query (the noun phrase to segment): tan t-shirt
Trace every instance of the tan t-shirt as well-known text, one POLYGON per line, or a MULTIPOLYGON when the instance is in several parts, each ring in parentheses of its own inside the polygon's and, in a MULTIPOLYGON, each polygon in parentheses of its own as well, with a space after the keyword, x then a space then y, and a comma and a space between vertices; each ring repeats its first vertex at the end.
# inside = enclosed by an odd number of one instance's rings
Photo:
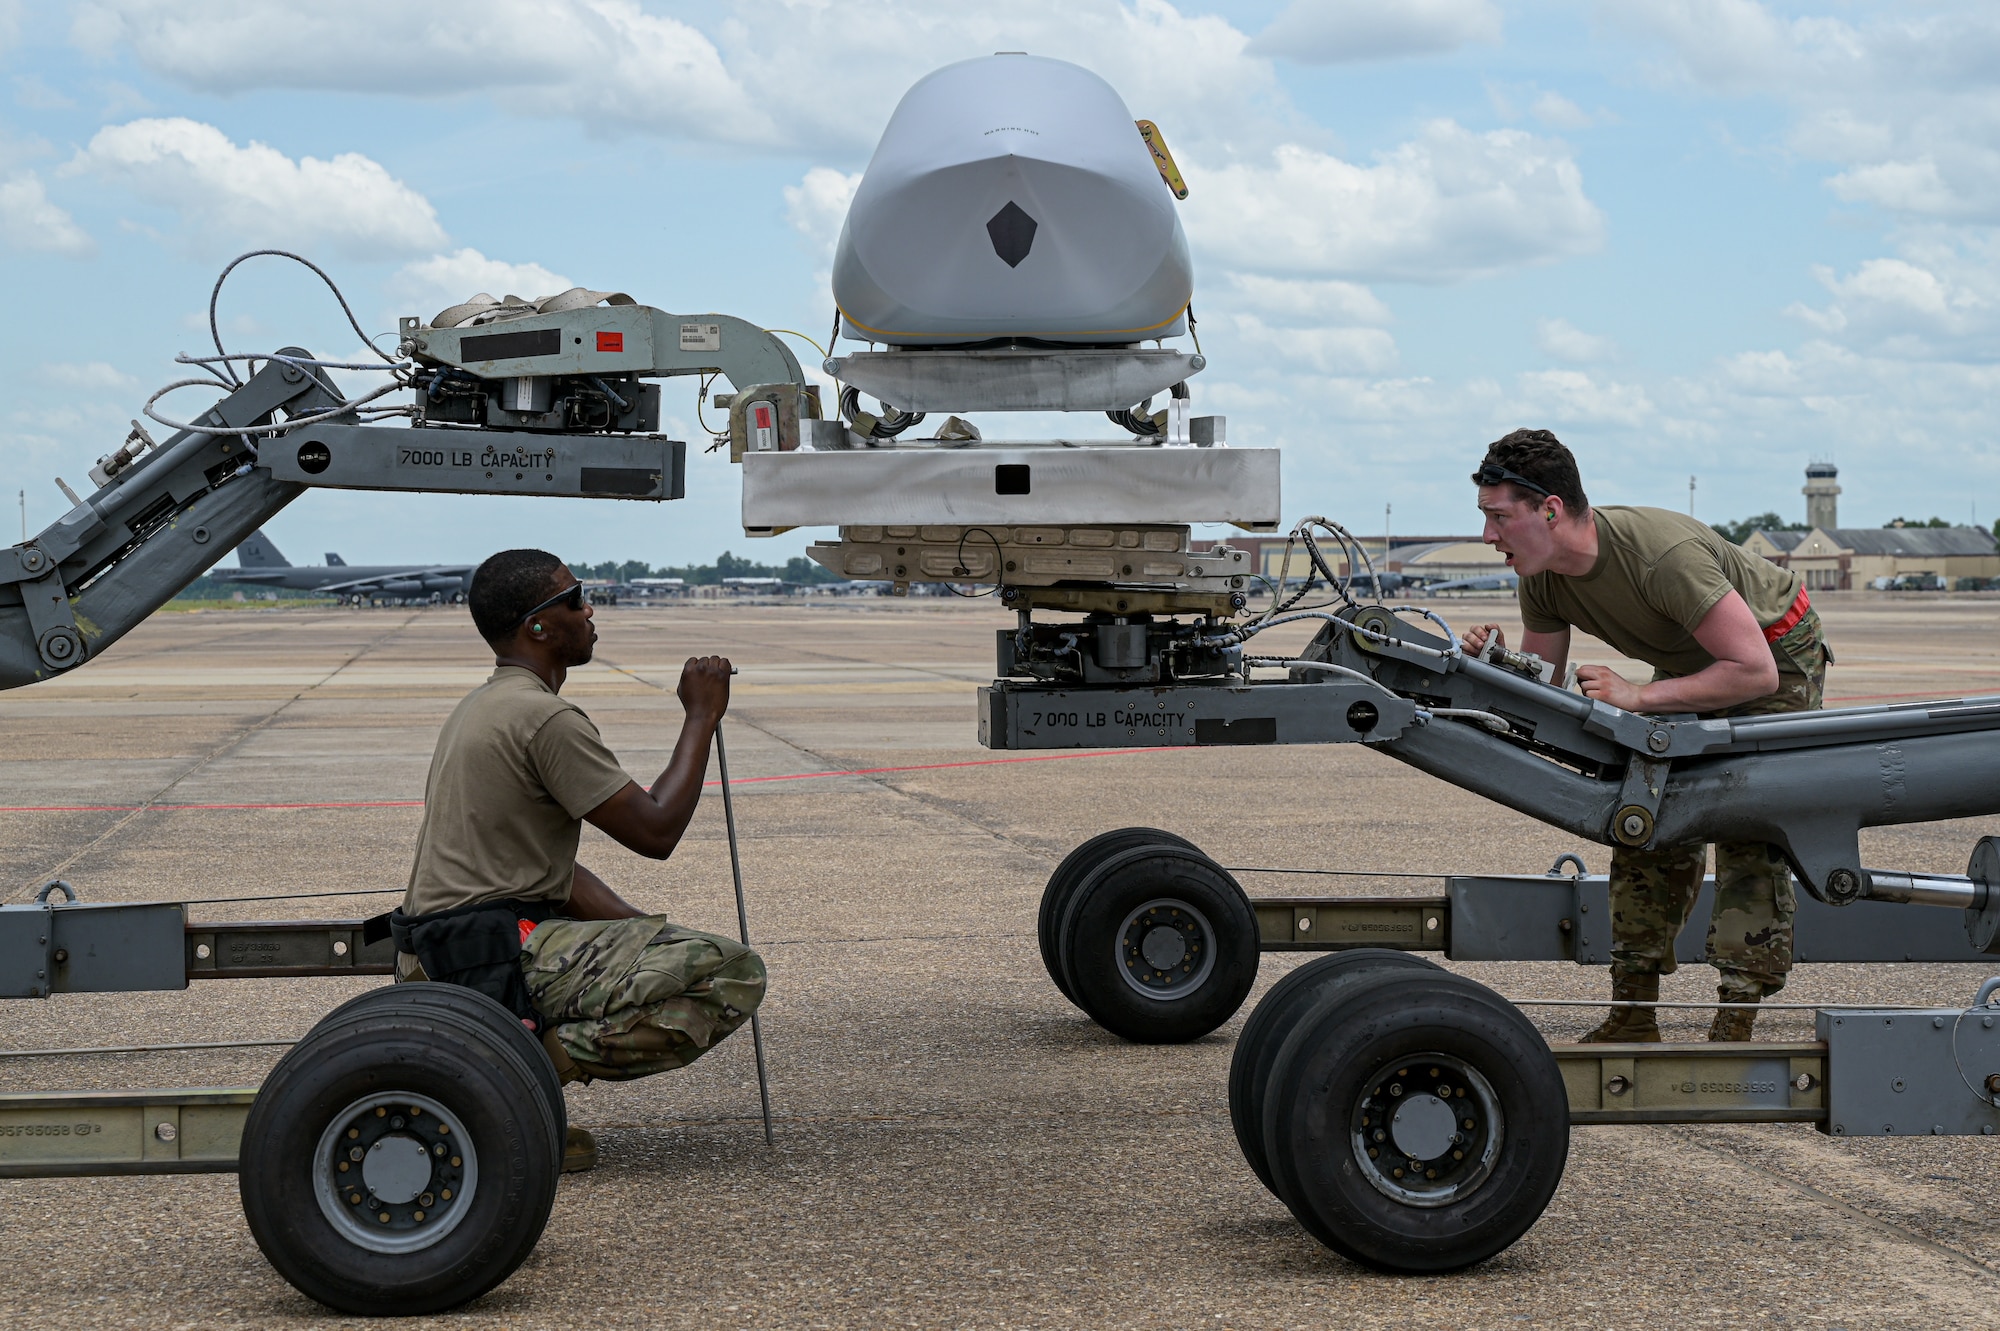
POLYGON ((532 670, 501 665, 489 680, 464 698, 442 728, 427 782, 425 810, 403 909, 406 914, 426 914, 486 900, 509 899, 567 901, 571 890, 582 818, 624 787, 630 780, 583 710, 557 696, 532 670))
MULTIPOLYGON (((1593 509, 1599 546, 1598 561, 1588 573, 1574 577, 1547 572, 1520 578, 1517 594, 1525 628, 1534 633, 1556 633, 1573 626, 1670 676, 1690 676, 1715 660, 1694 638, 1693 629, 1732 588, 1741 594, 1761 627, 1768 627, 1788 614, 1801 589, 1800 575, 1743 550, 1692 517, 1656 508, 1610 506, 1593 509)), ((1772 652, 1779 671, 1796 675, 1800 668, 1784 653, 1772 652)))

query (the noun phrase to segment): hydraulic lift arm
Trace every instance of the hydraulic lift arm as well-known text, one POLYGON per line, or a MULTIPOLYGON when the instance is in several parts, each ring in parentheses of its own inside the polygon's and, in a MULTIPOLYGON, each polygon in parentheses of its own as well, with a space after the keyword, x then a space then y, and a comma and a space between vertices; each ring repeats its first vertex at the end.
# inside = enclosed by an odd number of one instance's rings
MULTIPOLYGON (((773 335, 729 315, 678 316, 628 302, 585 306, 442 329, 404 319, 402 351, 413 359, 414 429, 363 424, 309 352, 287 347, 197 419, 152 448, 140 430, 93 474, 102 485, 37 536, 0 552, 0 688, 18 687, 73 669, 111 645, 309 487, 665 500, 683 496, 686 443, 658 435, 659 388, 643 378, 710 373, 728 376, 741 403, 770 402, 771 447, 796 442, 800 410, 813 411, 796 358, 773 335)), ((741 407, 731 413, 736 452, 758 443, 741 407)))

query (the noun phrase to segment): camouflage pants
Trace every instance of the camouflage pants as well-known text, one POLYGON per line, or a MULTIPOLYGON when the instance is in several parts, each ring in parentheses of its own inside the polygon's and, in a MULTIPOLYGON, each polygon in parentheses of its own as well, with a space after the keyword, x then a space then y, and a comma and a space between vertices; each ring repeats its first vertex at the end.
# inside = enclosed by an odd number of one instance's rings
MULTIPOLYGON (((1716 892, 1704 959, 1718 969, 1720 987, 1740 993, 1770 996, 1782 988, 1792 964, 1795 891, 1788 864, 1778 848, 1764 843, 1727 842, 1716 844, 1716 892)), ((1699 894, 1708 848, 1697 844, 1650 850, 1619 848, 1614 854, 1609 875, 1613 972, 1671 974, 1677 969, 1673 946, 1699 894)), ((1784 655, 1810 673, 1783 673, 1775 693, 1705 716, 1734 717, 1816 710, 1822 706, 1826 656, 1817 613, 1811 613, 1777 644, 1784 655)))
POLYGON ((554 1040, 589 1078, 627 1080, 688 1065, 749 1019, 766 992, 766 970, 757 953, 729 938, 686 929, 658 916, 611 921, 548 920, 536 928, 523 945, 521 964, 535 1007, 552 1023, 554 1040))

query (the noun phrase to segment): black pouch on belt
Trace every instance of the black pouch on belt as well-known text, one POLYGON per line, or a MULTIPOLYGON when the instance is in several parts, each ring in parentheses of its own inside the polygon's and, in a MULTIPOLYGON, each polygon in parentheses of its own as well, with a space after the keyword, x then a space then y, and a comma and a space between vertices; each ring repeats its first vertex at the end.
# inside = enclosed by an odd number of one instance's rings
POLYGON ((419 916, 407 916, 399 909, 389 915, 389 929, 399 951, 415 954, 431 981, 461 985, 489 996, 539 1031, 544 1023, 534 1008, 520 968, 521 920, 539 923, 555 914, 553 903, 510 900, 477 903, 419 916))

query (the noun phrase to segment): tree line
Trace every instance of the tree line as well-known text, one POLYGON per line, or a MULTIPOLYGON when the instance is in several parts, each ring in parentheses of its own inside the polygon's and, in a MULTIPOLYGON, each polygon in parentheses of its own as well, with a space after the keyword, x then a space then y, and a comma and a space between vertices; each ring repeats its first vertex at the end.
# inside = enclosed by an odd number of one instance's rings
MULTIPOLYGON (((1740 545, 1755 531, 1810 531, 1811 525, 1803 522, 1787 522, 1775 512, 1767 512, 1738 520, 1710 524, 1713 530, 1730 542, 1740 545)), ((1906 519, 1900 516, 1882 524, 1883 528, 1951 528, 1959 525, 1936 516, 1921 520, 1906 519)), ((1992 527, 1996 538, 2000 540, 2000 520, 1996 520, 1992 527)))
POLYGON ((714 563, 655 567, 641 560, 607 561, 591 564, 576 562, 568 566, 578 579, 612 581, 626 583, 642 578, 679 578, 691 585, 717 585, 726 578, 751 577, 775 577, 791 583, 804 584, 830 583, 844 580, 805 556, 793 556, 782 565, 762 564, 724 550, 714 563))

